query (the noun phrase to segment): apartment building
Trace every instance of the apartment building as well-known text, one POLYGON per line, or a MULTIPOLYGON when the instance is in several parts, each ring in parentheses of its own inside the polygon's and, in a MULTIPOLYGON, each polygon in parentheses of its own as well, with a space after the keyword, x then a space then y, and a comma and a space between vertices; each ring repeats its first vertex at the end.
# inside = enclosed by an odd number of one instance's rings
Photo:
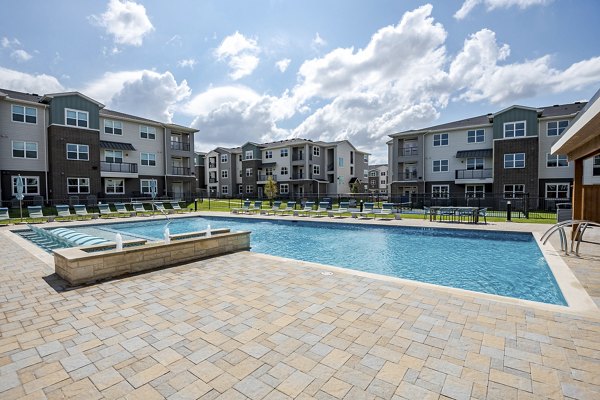
POLYGON ((390 170, 390 189, 393 196, 409 197, 416 193, 429 193, 433 197, 468 197, 483 198, 492 194, 501 194, 506 199, 522 197, 526 192, 531 197, 554 200, 569 199, 573 177, 573 169, 564 155, 551 155, 551 147, 586 103, 576 103, 537 108, 514 105, 498 112, 420 129, 392 134, 387 144, 390 170))
POLYGON ((206 174, 205 173, 206 153, 200 152, 195 152, 195 160, 194 164, 195 172, 196 183, 197 183, 196 187, 199 192, 206 191, 207 187, 205 178, 206 174))
POLYGON ((379 164, 377 165, 370 165, 368 175, 368 191, 372 193, 384 194, 388 193, 389 176, 388 173, 388 164, 379 164))
POLYGON ((206 163, 206 178, 211 196, 220 197, 234 197, 238 196, 263 197, 265 184, 270 177, 277 182, 279 196, 301 197, 307 194, 328 194, 349 193, 353 184, 358 181, 365 181, 368 174, 368 153, 357 150, 349 141, 325 142, 294 138, 280 141, 267 143, 248 142, 240 147, 232 148, 217 148, 207 154, 206 163))
POLYGON ((196 182, 194 167, 194 134, 197 130, 174 124, 164 123, 105 109, 104 105, 78 92, 70 92, 39 95, 0 89, 0 198, 4 201, 9 201, 15 197, 17 176, 21 175, 25 184, 25 199, 42 198, 45 202, 61 203, 69 201, 88 202, 112 199, 150 196, 152 186, 156 185, 158 195, 179 198, 190 196, 195 192, 196 182))

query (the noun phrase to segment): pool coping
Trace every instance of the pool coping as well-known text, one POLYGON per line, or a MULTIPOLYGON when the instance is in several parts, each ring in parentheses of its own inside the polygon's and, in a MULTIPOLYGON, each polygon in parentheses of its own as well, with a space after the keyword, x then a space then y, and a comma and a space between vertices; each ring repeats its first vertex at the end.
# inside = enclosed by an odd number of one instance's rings
MULTIPOLYGON (((501 229, 493 229, 494 223, 482 224, 456 224, 450 226, 446 223, 436 222, 428 222, 427 227, 434 228, 477 230, 485 230, 494 232, 523 233, 531 233, 545 258, 550 269, 568 305, 564 306, 474 291, 367 272, 341 267, 252 252, 255 255, 275 258, 281 261, 300 263, 339 272, 383 281, 400 283, 414 286, 440 290, 446 292, 478 297, 503 303, 513 304, 537 308, 554 312, 563 312, 585 315, 596 315, 600 310, 588 293, 551 243, 541 244, 541 233, 530 229, 525 229, 539 224, 525 224, 521 223, 510 226, 518 229, 509 229, 505 226, 501 229)), ((243 218, 261 220, 290 220, 329 223, 359 224, 373 226, 422 227, 420 219, 414 221, 419 223, 411 223, 412 219, 395 220, 389 219, 334 218, 328 217, 317 218, 288 216, 244 215, 221 212, 204 212, 170 215, 171 218, 210 217, 243 218)), ((4 227, 0 231, 5 231, 24 248, 46 264, 54 268, 53 256, 12 231, 27 230, 26 225, 4 227)), ((67 225, 72 227, 118 223, 152 221, 152 217, 132 217, 99 220, 73 221, 77 223, 67 225)), ((65 226, 65 222, 44 223, 44 227, 52 228, 59 226, 65 226)))

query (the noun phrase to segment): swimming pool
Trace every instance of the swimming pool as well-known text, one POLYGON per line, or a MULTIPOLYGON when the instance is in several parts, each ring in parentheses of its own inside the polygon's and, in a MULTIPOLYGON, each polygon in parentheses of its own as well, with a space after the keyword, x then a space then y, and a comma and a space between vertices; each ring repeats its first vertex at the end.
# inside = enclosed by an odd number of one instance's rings
MULTIPOLYGON (((567 305, 552 273, 533 236, 529 233, 519 233, 491 231, 380 226, 358 224, 279 220, 265 220, 217 217, 187 217, 170 220, 169 229, 172 234, 203 230, 210 224, 212 228, 226 228, 251 231, 251 251, 300 260, 319 263, 469 290, 553 304, 567 305)), ((162 238, 166 220, 158 220, 90 226, 80 229, 88 234, 105 237, 118 232, 124 234, 155 240, 162 238)))

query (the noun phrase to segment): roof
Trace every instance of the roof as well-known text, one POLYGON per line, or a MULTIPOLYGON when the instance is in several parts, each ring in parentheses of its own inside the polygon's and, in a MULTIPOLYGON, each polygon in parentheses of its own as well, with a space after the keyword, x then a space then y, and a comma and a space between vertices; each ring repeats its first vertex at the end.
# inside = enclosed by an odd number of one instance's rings
POLYGON ((133 147, 133 145, 129 143, 125 143, 100 140, 100 147, 105 149, 120 150, 129 150, 133 151, 137 150, 133 147))
POLYGON ((62 92, 56 93, 46 94, 41 98, 40 102, 45 102, 47 98, 51 99, 55 97, 72 96, 72 95, 79 96, 95 104, 100 108, 104 108, 106 106, 105 105, 81 93, 76 91, 71 91, 73 92, 62 92))
POLYGON ((13 99, 39 103, 42 98, 42 96, 35 94, 19 92, 0 88, 0 93, 4 93, 5 94, 9 97, 13 99))
POLYGON ((475 149, 473 150, 466 150, 458 151, 456 155, 456 158, 481 158, 492 157, 493 155, 493 149, 475 149))
POLYGON ((111 117, 128 119, 151 123, 155 124, 162 125, 162 123, 157 121, 145 118, 132 115, 107 109, 103 109, 100 113, 101 116, 106 116, 111 117))

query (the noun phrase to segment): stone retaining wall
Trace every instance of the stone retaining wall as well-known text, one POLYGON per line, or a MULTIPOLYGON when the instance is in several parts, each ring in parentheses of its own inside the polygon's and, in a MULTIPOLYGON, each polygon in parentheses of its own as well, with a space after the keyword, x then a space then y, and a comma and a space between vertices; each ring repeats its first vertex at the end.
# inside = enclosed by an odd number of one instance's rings
POLYGON ((72 285, 90 283, 100 280, 178 264, 238 251, 250 250, 250 232, 218 233, 214 230, 210 237, 203 236, 174 240, 167 244, 163 242, 153 242, 138 246, 125 248, 121 251, 111 250, 92 251, 102 249, 103 245, 86 247, 59 249, 54 250, 54 260, 56 273, 72 285))

